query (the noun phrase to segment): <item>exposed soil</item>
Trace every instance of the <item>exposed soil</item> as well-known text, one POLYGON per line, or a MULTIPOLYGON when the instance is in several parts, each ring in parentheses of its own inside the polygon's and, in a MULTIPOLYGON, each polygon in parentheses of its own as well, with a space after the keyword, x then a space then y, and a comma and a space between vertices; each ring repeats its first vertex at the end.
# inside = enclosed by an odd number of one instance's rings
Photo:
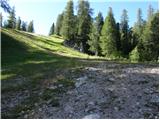
MULTIPOLYGON (((58 74, 68 79, 72 80, 74 84, 67 84, 67 88, 64 84, 53 84, 51 83, 46 85, 44 89, 42 86, 41 90, 37 91, 37 97, 42 93, 45 88, 53 90, 60 89, 64 89, 63 92, 59 92, 59 94, 56 94, 56 99, 51 97, 45 101, 43 100, 34 103, 34 107, 26 112, 21 112, 24 113, 20 115, 19 118, 46 118, 51 119, 58 118, 60 119, 65 118, 78 119, 87 118, 92 119, 94 118, 99 119, 104 118, 102 119, 111 118, 115 119, 117 118, 122 119, 126 118, 130 119, 131 118, 135 119, 142 118, 148 118, 159 119, 159 70, 158 65, 126 64, 111 63, 107 62, 103 62, 91 67, 86 67, 74 69, 65 70, 58 74)), ((23 96, 24 100, 28 95, 26 91, 22 93, 12 94, 12 96, 4 95, 2 93, 2 112, 7 112, 8 109, 13 107, 17 105, 19 100, 19 104, 21 103, 21 99, 23 96)))

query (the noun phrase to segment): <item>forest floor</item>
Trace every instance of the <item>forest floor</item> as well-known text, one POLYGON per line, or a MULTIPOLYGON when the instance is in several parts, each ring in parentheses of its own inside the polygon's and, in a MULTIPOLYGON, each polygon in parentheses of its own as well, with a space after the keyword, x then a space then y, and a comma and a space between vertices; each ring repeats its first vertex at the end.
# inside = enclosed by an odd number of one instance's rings
POLYGON ((58 119, 67 118, 102 118, 106 119, 111 118, 138 118, 148 118, 159 119, 159 67, 157 63, 139 63, 119 62, 109 61, 103 58, 96 57, 87 55, 66 47, 62 44, 64 40, 54 36, 43 36, 20 31, 6 29, 2 29, 2 37, 1 41, 2 47, 1 92, 1 117, 4 118, 44 118, 60 118, 58 119))

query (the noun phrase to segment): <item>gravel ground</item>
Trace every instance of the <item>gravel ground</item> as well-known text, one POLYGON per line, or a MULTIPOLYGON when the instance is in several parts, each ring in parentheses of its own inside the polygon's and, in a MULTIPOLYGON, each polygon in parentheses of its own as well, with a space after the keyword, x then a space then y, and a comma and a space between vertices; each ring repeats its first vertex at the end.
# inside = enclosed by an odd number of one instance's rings
MULTIPOLYGON (((135 119, 146 118, 159 119, 159 70, 158 65, 152 65, 130 64, 126 64, 110 63, 105 62, 97 64, 91 67, 87 67, 76 69, 71 69, 64 73, 64 76, 69 78, 73 80, 75 84, 73 88, 68 90, 62 94, 57 96, 59 101, 59 105, 54 107, 51 99, 49 102, 41 103, 41 105, 36 105, 39 103, 35 103, 35 107, 31 110, 22 116, 20 118, 53 118, 51 119, 57 118, 61 119, 65 118, 78 119, 101 119, 101 118, 105 119, 109 118, 115 119, 119 118, 120 119, 128 119, 132 118, 135 119)), ((9 101, 12 107, 15 101, 15 98, 9 101)), ((48 86, 53 89, 58 88, 53 85, 48 86)), ((2 104, 4 109, 7 105, 7 102, 2 104)), ((58 87, 64 87, 61 85, 58 87)), ((18 98, 21 99, 21 97, 18 98)))

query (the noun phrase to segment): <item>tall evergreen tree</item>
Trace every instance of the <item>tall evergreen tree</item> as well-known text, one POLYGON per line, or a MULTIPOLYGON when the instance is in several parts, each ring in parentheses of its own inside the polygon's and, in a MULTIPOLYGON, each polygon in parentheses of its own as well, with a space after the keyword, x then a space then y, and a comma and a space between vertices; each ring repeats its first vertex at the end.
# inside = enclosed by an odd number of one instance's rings
POLYGON ((34 30, 33 20, 31 21, 30 22, 28 25, 27 31, 30 32, 32 32, 33 34, 34 30))
POLYGON ((16 21, 15 12, 15 8, 14 6, 9 14, 8 23, 8 28, 10 28, 15 29, 16 25, 16 21))
POLYGON ((20 17, 19 17, 16 24, 16 29, 19 30, 21 29, 21 21, 20 17))
POLYGON ((159 14, 158 12, 154 14, 152 14, 154 15, 150 18, 148 20, 145 27, 142 37, 142 41, 138 47, 138 48, 140 55, 140 60, 143 61, 147 61, 158 60, 159 52, 159 14))
POLYGON ((2 27, 3 17, 1 12, 0 15, 0 27, 2 27))
POLYGON ((80 51, 85 52, 83 53, 87 53, 89 48, 88 42, 89 36, 90 31, 92 23, 92 19, 91 17, 92 11, 91 9, 88 1, 80 0, 78 2, 78 11, 77 15, 78 23, 78 44, 80 47, 80 51))
POLYGON ((121 49, 122 53, 124 56, 128 56, 129 52, 129 40, 128 36, 129 30, 128 19, 127 10, 124 9, 121 17, 121 26, 120 30, 121 34, 121 49))
POLYGON ((149 5, 148 10, 148 16, 147 16, 149 21, 150 18, 151 20, 152 15, 153 17, 154 11, 154 10, 151 5, 149 5))
POLYGON ((100 45, 99 38, 100 40, 101 31, 104 21, 103 22, 103 17, 101 13, 102 12, 99 12, 97 17, 95 18, 95 22, 92 23, 91 31, 90 35, 90 39, 89 39, 88 43, 90 46, 90 50, 94 52, 96 56, 100 54, 100 47, 99 43, 100 45))
POLYGON ((51 28, 50 29, 49 35, 53 35, 54 33, 54 28, 55 30, 54 23, 53 21, 51 28))
POLYGON ((119 53, 121 49, 121 45, 120 34, 120 24, 118 23, 116 23, 116 34, 117 32, 116 37, 116 46, 118 52, 119 50, 119 53))
POLYGON ((27 31, 27 23, 23 21, 22 23, 21 30, 23 31, 27 31))
POLYGON ((56 24, 55 33, 58 35, 62 35, 61 30, 62 32, 62 28, 63 18, 64 13, 60 14, 59 14, 57 18, 56 24))
POLYGON ((101 12, 99 12, 97 17, 96 18, 96 26, 98 31, 99 37, 101 35, 101 31, 104 23, 103 17, 101 12))
POLYGON ((136 42, 140 41, 141 40, 141 36, 144 28, 144 20, 142 18, 142 12, 140 8, 139 8, 137 12, 137 21, 134 26, 133 30, 137 37, 137 41, 136 42))
POLYGON ((74 36, 74 25, 75 27, 74 22, 74 15, 73 6, 73 2, 74 1, 70 0, 67 2, 67 5, 65 9, 63 18, 62 31, 62 35, 64 39, 69 40, 73 40, 74 36))
POLYGON ((106 18, 102 29, 100 41, 101 41, 101 44, 102 54, 108 57, 114 56, 115 55, 117 51, 116 44, 116 39, 117 39, 116 35, 117 33, 116 28, 116 24, 113 14, 112 9, 110 6, 108 14, 106 18))

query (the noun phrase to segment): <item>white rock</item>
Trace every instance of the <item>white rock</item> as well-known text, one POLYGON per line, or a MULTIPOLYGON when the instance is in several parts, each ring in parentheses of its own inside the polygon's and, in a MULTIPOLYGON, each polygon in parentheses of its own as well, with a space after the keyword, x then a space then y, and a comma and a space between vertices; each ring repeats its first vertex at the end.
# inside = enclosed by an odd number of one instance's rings
POLYGON ((100 119, 100 115, 96 113, 88 115, 87 115, 81 119, 100 119))
POLYGON ((88 77, 87 76, 83 76, 85 77, 78 78, 76 83, 75 84, 76 87, 78 87, 85 83, 88 77))
POLYGON ((76 80, 78 81, 83 81, 87 80, 88 77, 86 76, 82 77, 81 77, 76 80))

